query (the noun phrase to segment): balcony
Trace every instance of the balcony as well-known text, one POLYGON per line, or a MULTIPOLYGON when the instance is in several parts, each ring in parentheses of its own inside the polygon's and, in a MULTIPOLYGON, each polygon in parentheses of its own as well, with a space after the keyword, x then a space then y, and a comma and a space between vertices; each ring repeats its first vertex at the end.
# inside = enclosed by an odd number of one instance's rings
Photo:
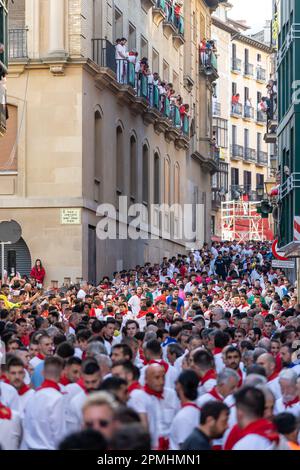
POLYGON ((257 111, 256 120, 257 123, 263 125, 265 125, 267 121, 267 116, 265 112, 261 111, 257 111))
POLYGON ((243 146, 238 145, 236 144, 232 144, 230 147, 230 156, 232 160, 242 160, 244 156, 244 150, 243 146))
POLYGON ((240 59, 236 58, 232 58, 231 70, 233 73, 240 74, 242 71, 242 61, 240 59))
POLYGON ((257 162, 256 162, 258 166, 268 166, 268 154, 267 152, 259 151, 257 157, 257 162))
POLYGON ((6 88, 2 79, 6 74, 7 70, 4 64, 0 61, 0 136, 3 136, 6 132, 6 123, 7 115, 6 117, 7 112, 6 101, 6 88))
POLYGON ((235 118, 241 118, 243 114, 243 107, 242 103, 232 103, 231 110, 231 116, 235 118))
POLYGON ((256 80, 261 83, 266 83, 266 70, 261 67, 257 67, 256 72, 256 80))
POLYGON ((277 108, 277 93, 274 93, 270 98, 268 102, 267 119, 267 131, 264 138, 265 142, 268 143, 276 144, 277 140, 278 115, 277 108))
POLYGON ((250 184, 246 184, 248 185, 233 185, 230 187, 230 191, 231 199, 234 200, 242 200, 246 201, 257 202, 261 200, 261 198, 258 193, 259 193, 259 190, 252 190, 252 188, 250 184))
POLYGON ((200 74, 203 74, 212 82, 216 81, 219 77, 218 72, 218 65, 217 58, 214 52, 210 51, 206 52, 202 52, 200 55, 200 74))
POLYGON ((221 103, 219 102, 213 102, 213 117, 220 117, 221 115, 221 103))
POLYGON ((141 4, 143 9, 147 12, 151 9, 150 8, 154 7, 156 3, 156 0, 141 0, 141 4))
POLYGON ((27 42, 27 29, 23 28, 18 29, 9 29, 8 34, 8 51, 9 61, 16 61, 21 60, 28 59, 27 42))
POLYGON ((178 106, 170 104, 170 100, 164 95, 159 93, 159 87, 149 82, 148 76, 144 75, 138 76, 135 71, 135 64, 125 59, 115 59, 115 48, 110 42, 105 39, 92 39, 92 54, 93 60, 99 67, 99 71, 95 79, 103 86, 105 86, 116 94, 121 105, 129 105, 132 112, 142 114, 145 124, 153 124, 155 129, 158 133, 164 132, 168 141, 175 141, 175 145, 180 148, 188 148, 189 144, 189 117, 186 112, 181 114, 178 106))
POLYGON ((159 26, 162 21, 165 20, 166 14, 165 15, 166 4, 166 0, 156 0, 152 10, 153 20, 156 26, 159 26))
POLYGON ((245 147, 244 150, 244 161, 248 163, 256 163, 257 160, 256 153, 255 149, 250 149, 252 148, 245 147))
POLYGON ((244 105, 244 113, 243 117, 244 119, 249 121, 254 119, 254 109, 253 107, 248 105, 244 105))
POLYGON ((253 78, 254 76, 254 67, 253 65, 249 63, 245 63, 244 74, 245 77, 249 78, 253 78))

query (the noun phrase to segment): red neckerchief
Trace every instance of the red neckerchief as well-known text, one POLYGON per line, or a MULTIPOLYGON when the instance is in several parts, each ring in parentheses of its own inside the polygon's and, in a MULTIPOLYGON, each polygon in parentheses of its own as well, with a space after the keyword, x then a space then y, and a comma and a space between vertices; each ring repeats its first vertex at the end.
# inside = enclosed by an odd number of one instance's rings
POLYGON ((294 399, 288 402, 284 402, 283 400, 283 404, 286 409, 290 407, 292 407, 292 405, 299 403, 300 399, 299 401, 299 397, 295 397, 294 399))
POLYGON ((158 445, 158 449, 157 450, 161 451, 165 451, 169 450, 169 439, 165 437, 159 437, 158 445))
POLYGON ((60 384, 64 385, 65 386, 71 383, 69 379, 68 379, 66 375, 62 375, 60 379, 60 384))
POLYGON ((276 367, 275 372, 279 373, 282 369, 282 361, 280 355, 280 353, 278 353, 275 358, 276 363, 276 367))
POLYGON ((142 390, 142 387, 138 381, 135 382, 134 382, 129 386, 128 386, 127 390, 129 394, 134 390, 142 390))
POLYGON ((278 372, 274 371, 268 378, 268 382, 269 382, 278 377, 278 372))
POLYGON ((39 353, 38 353, 36 357, 42 360, 46 359, 45 358, 45 356, 43 354, 39 353))
POLYGON ((200 407, 198 407, 198 405, 196 403, 192 402, 187 402, 183 404, 182 403, 181 408, 190 407, 196 408, 196 409, 200 411, 200 407))
POLYGON ((83 380, 83 378, 81 378, 76 382, 77 384, 78 385, 79 385, 86 394, 87 392, 87 390, 83 380))
POLYGON ((154 364, 158 364, 164 367, 165 371, 166 374, 169 368, 169 365, 163 360, 150 360, 148 363, 148 365, 154 364))
POLYGON ((6 374, 3 373, 0 377, 0 381, 2 381, 7 384, 11 384, 10 383, 6 375, 6 374))
POLYGON ((144 317, 148 314, 148 310, 146 311, 140 311, 138 315, 137 314, 137 319, 143 318, 144 317))
POLYGON ((144 391, 149 395, 154 396, 159 399, 164 399, 163 394, 163 392, 158 392, 153 390, 146 384, 144 387, 144 391))
POLYGON ((213 351, 213 355, 214 355, 218 354, 222 352, 223 348, 215 347, 213 351))
POLYGON ((82 358, 82 360, 85 360, 87 355, 86 351, 83 351, 82 358))
POLYGON ((274 425, 269 421, 262 418, 250 424, 245 428, 243 430, 236 424, 232 429, 228 436, 227 440, 224 447, 224 450, 232 450, 236 443, 240 440, 247 435, 251 434, 255 434, 265 438, 272 442, 279 442, 279 436, 274 425))
POLYGON ((240 371, 240 367, 237 371, 238 374, 240 378, 240 380, 238 384, 238 388, 240 388, 242 386, 243 382, 243 375, 241 369, 240 371))
POLYGON ((224 398, 224 397, 221 396, 218 392, 215 386, 213 389, 209 391, 209 393, 212 397, 216 398, 216 400, 223 402, 224 398))
POLYGON ((19 396, 22 396, 30 390, 30 387, 28 385, 24 384, 23 384, 21 388, 18 391, 19 396))
POLYGON ((5 420, 11 420, 12 416, 12 412, 11 409, 5 406, 0 402, 0 419, 5 420))
POLYGON ((216 379, 216 374, 215 370, 211 369, 210 370, 205 373, 205 374, 200 380, 201 385, 205 385, 203 384, 207 382, 207 381, 212 379, 216 379))
POLYGON ((59 385, 54 381, 45 379, 43 383, 36 391, 48 388, 51 388, 56 390, 60 392, 61 392, 59 385))

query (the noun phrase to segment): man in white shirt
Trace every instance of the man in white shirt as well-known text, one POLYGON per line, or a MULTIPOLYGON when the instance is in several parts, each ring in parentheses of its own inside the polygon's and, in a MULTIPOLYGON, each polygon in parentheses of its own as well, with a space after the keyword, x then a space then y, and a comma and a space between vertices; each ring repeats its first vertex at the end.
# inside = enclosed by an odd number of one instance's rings
POLYGON ((197 392, 199 380, 196 373, 190 370, 186 370, 181 373, 176 382, 176 391, 181 403, 181 408, 172 421, 170 432, 170 450, 180 450, 182 444, 190 434, 192 429, 198 426, 200 421, 200 410, 196 402, 198 392, 197 392))
POLYGON ((22 415, 26 407, 26 405, 31 396, 36 392, 24 383, 25 374, 24 365, 21 359, 17 357, 13 357, 8 361, 6 374, 9 382, 16 390, 19 396, 20 400, 21 409, 22 415))
POLYGON ((0 402, 0 445, 3 450, 18 450, 20 445, 22 434, 22 427, 20 415, 16 412, 5 406, 0 402))
POLYGON ((168 450, 171 424, 179 408, 179 401, 174 390, 170 389, 164 387, 165 383, 165 369, 159 364, 152 364, 146 369, 145 380, 145 387, 137 397, 132 405, 136 412, 143 415, 147 423, 151 438, 153 448, 159 450, 168 450))
POLYGON ((300 418, 300 400, 297 391, 297 373, 292 369, 284 369, 280 372, 279 377, 279 382, 282 394, 280 398, 276 400, 275 409, 275 415, 283 412, 288 412, 294 414, 298 418, 300 418))
POLYGON ((267 381, 267 385, 273 393, 276 400, 280 398, 281 396, 281 387, 280 389, 279 381, 278 372, 276 372, 276 363, 275 359, 273 355, 268 353, 263 353, 265 354, 260 355, 258 359, 257 360, 257 365, 261 366, 265 369, 268 382, 267 381))
POLYGON ((39 348, 39 352, 36 357, 35 355, 29 362, 30 366, 34 369, 42 362, 45 360, 45 357, 53 354, 53 343, 52 339, 49 335, 45 333, 40 336, 38 340, 39 348))
POLYGON ((60 442, 65 435, 65 401, 59 385, 60 378, 63 370, 64 364, 62 358, 56 357, 46 357, 44 367, 44 374, 45 380, 42 385, 29 400, 25 409, 23 426, 24 430, 22 445, 22 449, 35 450, 56 450, 60 442))
POLYGON ((237 421, 238 425, 241 430, 240 437, 237 438, 235 443, 233 442, 232 450, 275 450, 279 440, 279 436, 275 429, 274 425, 269 421, 264 419, 265 405, 265 397, 263 392, 256 388, 247 386, 242 388, 235 394, 235 398, 237 415, 237 421))
POLYGON ((143 291, 144 290, 140 287, 136 288, 138 289, 132 289, 132 295, 129 300, 127 305, 131 307, 131 310, 135 318, 139 314, 140 310, 141 298, 143 291))

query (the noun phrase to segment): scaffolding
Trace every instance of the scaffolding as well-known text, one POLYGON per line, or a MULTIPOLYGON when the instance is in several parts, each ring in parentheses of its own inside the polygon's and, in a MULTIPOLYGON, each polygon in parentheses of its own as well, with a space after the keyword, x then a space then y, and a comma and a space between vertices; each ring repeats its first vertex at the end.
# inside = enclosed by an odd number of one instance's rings
POLYGON ((232 201, 222 202, 221 210, 222 226, 222 240, 226 240, 231 241, 236 240, 238 243, 250 241, 264 241, 267 239, 266 232, 266 225, 260 214, 257 213, 257 208, 260 202, 247 201, 242 199, 232 201))

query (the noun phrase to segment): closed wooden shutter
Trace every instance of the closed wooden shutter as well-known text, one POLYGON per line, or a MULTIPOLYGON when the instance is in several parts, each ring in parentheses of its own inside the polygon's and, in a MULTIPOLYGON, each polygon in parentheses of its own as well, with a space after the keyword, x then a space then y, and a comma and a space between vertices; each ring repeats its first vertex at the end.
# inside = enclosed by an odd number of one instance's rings
POLYGON ((17 148, 16 144, 18 125, 18 110, 16 106, 8 105, 9 118, 6 123, 7 129, 6 133, 0 140, 0 171, 17 171, 17 148))

